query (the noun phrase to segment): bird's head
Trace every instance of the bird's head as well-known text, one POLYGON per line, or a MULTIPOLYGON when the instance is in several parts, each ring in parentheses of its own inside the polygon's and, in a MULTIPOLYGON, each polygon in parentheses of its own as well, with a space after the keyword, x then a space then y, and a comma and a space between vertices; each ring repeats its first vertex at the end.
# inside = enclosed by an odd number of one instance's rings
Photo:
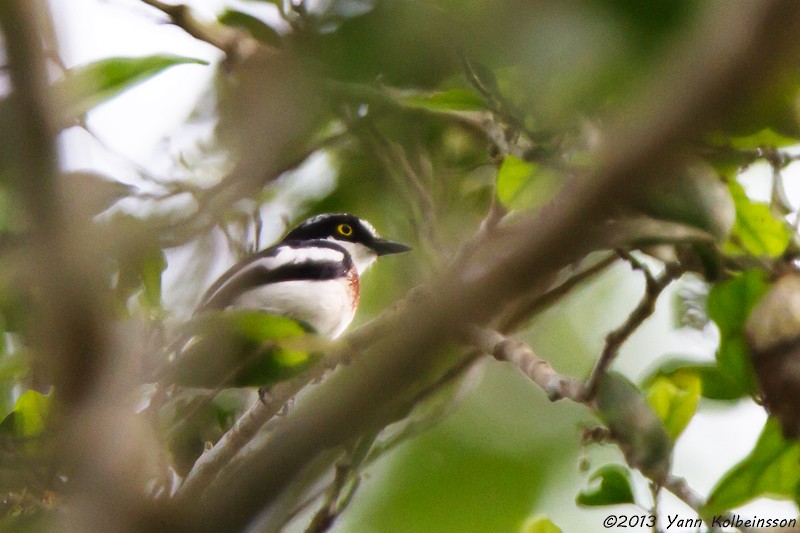
POLYGON ((375 261, 378 256, 406 252, 412 248, 404 244, 383 239, 379 237, 376 230, 370 223, 351 214, 322 214, 307 219, 294 228, 283 238, 282 242, 317 240, 330 240, 340 245, 348 251, 360 275, 375 261))

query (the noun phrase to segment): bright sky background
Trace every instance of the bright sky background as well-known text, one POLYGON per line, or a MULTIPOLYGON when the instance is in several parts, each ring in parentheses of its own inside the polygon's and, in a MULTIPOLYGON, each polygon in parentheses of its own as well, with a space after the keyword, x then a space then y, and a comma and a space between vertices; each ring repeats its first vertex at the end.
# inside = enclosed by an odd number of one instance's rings
MULTIPOLYGON (((142 171, 163 180, 184 176, 190 171, 176 162, 181 159, 197 162, 199 167, 209 171, 208 177, 196 173, 189 175, 196 183, 216 181, 221 176, 202 159, 205 155, 197 147, 199 141, 210 138, 214 124, 207 121, 187 121, 194 110, 211 100, 206 93, 213 82, 215 63, 223 57, 216 48, 195 39, 173 25, 162 23, 165 17, 137 0, 50 0, 63 59, 67 67, 80 66, 106 57, 131 57, 155 54, 170 54, 206 60, 210 65, 177 65, 91 110, 86 122, 93 135, 79 128, 68 130, 63 137, 63 166, 69 170, 92 169, 149 192, 153 185, 139 178, 142 171)), ((333 185, 334 175, 325 155, 317 155, 282 182, 276 194, 276 201, 261 210, 263 222, 261 243, 273 243, 284 230, 284 219, 296 217, 289 207, 316 191, 327 190, 333 185)), ((168 268, 164 276, 164 297, 166 305, 175 309, 191 309, 199 296, 180 291, 182 277, 198 258, 196 246, 189 246, 168 251, 168 268)), ((217 235, 213 264, 206 275, 208 283, 230 266, 233 258, 221 235, 217 235)), ((278 19, 276 8, 268 3, 238 2, 238 7, 251 13, 259 13, 269 20, 278 19)), ((120 208, 139 213, 156 208, 152 202, 120 202, 120 208)), ((221 1, 193 2, 201 16, 211 17, 221 1)), ((166 205, 158 204, 157 209, 180 209, 189 197, 178 197, 166 205)))

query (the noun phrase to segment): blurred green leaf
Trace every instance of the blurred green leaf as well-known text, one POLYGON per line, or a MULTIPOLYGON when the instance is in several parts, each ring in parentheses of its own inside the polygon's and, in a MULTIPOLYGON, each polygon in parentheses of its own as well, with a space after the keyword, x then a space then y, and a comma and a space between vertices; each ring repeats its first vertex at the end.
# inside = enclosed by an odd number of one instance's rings
POLYGON ((554 194, 556 187, 555 176, 534 163, 525 161, 509 154, 504 160, 497 174, 497 194, 500 201, 507 207, 511 209, 524 209, 531 208, 541 205, 554 194))
POLYGON ((643 381, 645 387, 654 382, 659 377, 664 376, 671 379, 677 376, 693 376, 700 380, 702 397, 717 400, 734 400, 741 397, 741 392, 735 381, 723 374, 715 363, 699 363, 690 359, 677 358, 668 360, 643 381))
POLYGON ((744 136, 729 136, 719 133, 715 133, 708 136, 707 140, 717 146, 724 147, 728 147, 739 150, 749 150, 767 146, 778 148, 797 144, 798 139, 779 134, 770 128, 766 128, 752 134, 744 136))
POLYGON ((282 44, 281 36, 277 31, 260 19, 251 15, 235 10, 227 9, 218 16, 219 22, 226 25, 242 29, 248 32, 252 37, 261 42, 274 47, 280 48, 282 44))
POLYGON ((34 438, 42 434, 45 428, 50 409, 51 400, 49 396, 44 395, 34 390, 28 390, 19 397, 12 411, 0 424, 0 432, 11 436, 16 439, 27 440, 34 438))
MULTIPOLYGON (((720 330, 720 342, 716 357, 719 371, 726 380, 719 383, 732 387, 723 395, 732 398, 755 393, 756 387, 751 361, 744 334, 745 323, 753 307, 769 288, 765 273, 760 270, 751 270, 740 274, 734 278, 714 285, 710 290, 707 301, 708 314, 720 330)), ((710 391, 704 390, 704 395, 710 391)))
POLYGON ((218 426, 224 431, 230 429, 236 421, 239 415, 244 411, 248 404, 248 396, 236 390, 222 390, 215 395, 211 403, 218 426))
POLYGON ((742 186, 734 180, 730 180, 727 185, 733 197, 736 208, 736 218, 731 236, 725 247, 726 253, 744 253, 759 256, 767 256, 776 257, 781 255, 785 250, 792 235, 785 221, 775 218, 767 204, 750 200, 747 196, 742 186))
POLYGON ((159 249, 153 249, 150 253, 146 254, 139 266, 139 275, 141 279, 143 289, 142 293, 143 301, 148 308, 157 309, 161 308, 161 292, 162 284, 161 280, 162 274, 167 266, 166 258, 164 252, 159 249))
POLYGON ((53 89, 60 106, 60 115, 62 124, 68 124, 98 105, 116 96, 125 90, 152 77, 170 67, 183 64, 193 64, 208 65, 206 61, 198 59, 171 55, 152 55, 141 57, 120 57, 104 59, 79 67, 70 69, 65 78, 54 85, 53 89))
POLYGON ((712 491, 702 511, 705 516, 715 515, 742 505, 758 497, 767 495, 797 501, 800 487, 800 443, 787 441, 783 436, 780 423, 775 418, 769 418, 754 448, 747 457, 725 474, 712 491))
POLYGON ((213 394, 208 391, 203 391, 196 389, 179 389, 160 406, 158 412, 158 421, 163 431, 166 443, 172 459, 172 464, 180 475, 187 475, 196 460, 203 452, 207 442, 214 442, 219 439, 227 428, 221 427, 212 398, 213 394))
POLYGON ((702 382, 700 376, 689 373, 676 373, 669 377, 665 376, 657 377, 647 388, 646 398, 648 402, 661 419, 668 434, 675 440, 682 432, 694 416, 701 393, 702 382))
POLYGON ((265 386, 294 377, 311 367, 320 357, 319 351, 324 343, 320 338, 307 334, 308 330, 300 323, 287 317, 255 311, 229 311, 207 313, 193 319, 186 330, 187 335, 194 335, 163 376, 165 383, 176 383, 183 386, 208 388, 265 386))
MULTIPOLYGON (((15 235, 21 234, 26 230, 29 220, 29 218, 22 207, 22 202, 16 197, 17 193, 7 186, 4 182, 2 172, 0 172, 0 207, 0 229, 3 233, 15 235)), ((0 161, 0 171, 4 169, 8 161, 0 161)), ((3 102, 0 102, 0 114, 4 113, 3 102)))
POLYGON ((519 533, 562 533, 562 530, 556 525, 545 515, 537 515, 527 519, 521 528, 519 533))
POLYGON ((7 332, 18 332, 24 330, 30 306, 30 295, 24 292, 22 287, 15 283, 11 283, 6 286, 0 288, 0 330, 7 332))
POLYGON ((673 442, 665 430, 661 420, 636 386, 620 374, 612 372, 603 377, 599 385, 596 399, 599 416, 612 433, 630 465, 637 468, 650 477, 661 480, 669 472, 673 442))
POLYGON ((631 485, 631 478, 629 470, 624 466, 617 464, 607 464, 596 470, 589 478, 590 483, 600 481, 580 491, 576 498, 576 504, 587 506, 601 506, 634 503, 634 497, 631 485))
POLYGON ((536 164, 524 161, 512 155, 505 158, 498 172, 497 179, 497 191, 498 197, 504 205, 509 206, 514 202, 519 193, 526 187, 531 180, 537 168, 536 164))
POLYGON ((485 105, 482 99, 472 91, 464 89, 451 89, 449 90, 435 93, 431 95, 416 95, 403 98, 399 101, 406 106, 415 107, 437 111, 480 111, 485 109, 485 105))
POLYGON ((129 298, 138 292, 140 305, 149 312, 157 312, 161 310, 161 276, 167 265, 163 250, 156 247, 143 247, 127 250, 124 257, 119 258, 119 262, 115 290, 116 302, 124 316, 127 312, 126 306, 129 298))
POLYGON ((223 314, 223 323, 232 330, 250 340, 261 342, 269 340, 298 337, 313 331, 310 326, 285 316, 270 314, 259 311, 244 310, 240 311, 228 311, 223 314))
POLYGON ((736 209, 731 193, 709 165, 696 162, 686 168, 678 170, 669 176, 656 181, 649 187, 646 196, 637 202, 637 207, 645 213, 658 219, 682 223, 706 231, 721 242, 728 237, 735 223, 736 209))
POLYGON ((735 138, 739 138, 758 135, 765 130, 770 130, 781 136, 800 139, 800 130, 798 122, 798 87, 800 87, 800 73, 795 69, 788 68, 783 70, 773 79, 764 81, 757 93, 751 96, 746 104, 726 114, 720 125, 723 130, 735 138))
POLYGON ((0 520, 0 531, 7 531, 17 533, 39 533, 43 531, 52 530, 54 527, 54 519, 53 514, 58 514, 55 512, 45 512, 39 501, 36 508, 29 510, 19 507, 11 510, 4 516, 0 520))

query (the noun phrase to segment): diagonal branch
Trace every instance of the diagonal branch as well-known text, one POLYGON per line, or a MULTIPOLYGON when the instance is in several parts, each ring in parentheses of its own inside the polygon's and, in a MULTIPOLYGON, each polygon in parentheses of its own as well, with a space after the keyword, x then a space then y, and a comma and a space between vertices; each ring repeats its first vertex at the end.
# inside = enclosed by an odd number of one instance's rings
MULTIPOLYGON (((470 337, 476 347, 500 360, 507 361, 520 369, 524 375, 545 391, 551 401, 565 398, 585 405, 594 411, 598 410, 592 399, 586 396, 581 382, 575 378, 559 374, 545 361, 541 359, 525 344, 487 329, 473 328, 470 337)), ((705 504, 704 498, 690 487, 687 481, 683 478, 669 473, 665 479, 656 480, 650 476, 651 481, 666 489, 700 515, 705 504)), ((742 532, 752 531, 747 528, 738 528, 742 532)), ((611 438, 610 434, 604 432, 604 438, 611 438)), ((646 475, 645 468, 639 471, 646 475)), ((635 469, 637 465, 630 464, 635 469)))
POLYGON ((236 63, 253 53, 261 44, 245 33, 232 27, 216 23, 205 22, 196 17, 189 6, 182 4, 171 4, 158 0, 140 0, 144 3, 164 13, 168 18, 170 23, 182 29, 191 36, 215 47, 225 53, 228 60, 236 63))
POLYGON ((607 145, 597 171, 561 193, 549 209, 507 225, 501 237, 506 252, 488 261, 474 276, 464 280, 461 271, 447 272, 430 285, 428 296, 410 304, 395 318, 394 326, 364 352, 358 363, 341 369, 324 385, 324 390, 298 405, 246 462, 226 469, 203 498, 172 508, 172 523, 186 530, 207 531, 244 528, 268 505, 278 499, 289 482, 296 479, 324 451, 344 443, 391 417, 401 400, 438 359, 434 356, 458 334, 464 324, 484 322, 497 314, 511 299, 582 255, 592 243, 584 228, 606 218, 618 201, 640 196, 660 169, 676 164, 679 147, 698 135, 726 113, 752 96, 752 91, 775 73, 779 60, 790 45, 795 46, 800 20, 800 6, 792 2, 774 0, 704 5, 706 15, 698 18, 694 34, 666 63, 650 84, 641 89, 642 99, 624 111, 608 137, 616 141, 607 145))
POLYGON ((572 292, 577 286, 599 274, 615 263, 619 257, 615 254, 611 253, 591 265, 580 270, 562 282, 550 288, 543 293, 536 293, 522 298, 513 304, 508 311, 504 312, 499 321, 498 330, 505 333, 515 330, 528 318, 540 311, 552 305, 563 297, 572 292))
POLYGON ((622 345, 639 327, 642 323, 654 313, 657 300, 661 294, 681 273, 679 267, 673 264, 666 264, 663 273, 657 277, 653 277, 649 270, 637 260, 626 253, 626 257, 636 270, 640 270, 644 273, 646 284, 645 293, 639 303, 621 326, 606 335, 604 348, 585 384, 585 390, 588 399, 593 398, 597 391, 598 384, 616 357, 622 345))
POLYGON ((319 380, 330 370, 342 364, 348 363, 353 355, 375 342, 390 325, 399 306, 387 310, 377 319, 346 335, 344 339, 338 342, 336 347, 325 355, 322 361, 309 371, 286 382, 280 383, 271 388, 263 402, 259 401, 253 403, 228 432, 208 451, 199 458, 187 476, 177 497, 190 501, 199 497, 220 472, 265 426, 274 417, 302 390, 309 384, 319 380))

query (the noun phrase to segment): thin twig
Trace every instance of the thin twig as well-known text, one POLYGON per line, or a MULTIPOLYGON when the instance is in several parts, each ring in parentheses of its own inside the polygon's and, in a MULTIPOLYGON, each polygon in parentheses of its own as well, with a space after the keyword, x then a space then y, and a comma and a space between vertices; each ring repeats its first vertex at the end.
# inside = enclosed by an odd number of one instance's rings
POLYGON ((621 112, 609 135, 615 139, 600 156, 598 170, 583 179, 568 198, 559 193, 560 210, 543 212, 510 225, 507 233, 509 253, 486 264, 481 275, 466 282, 453 271, 435 280, 434 297, 408 307, 394 318, 394 327, 365 351, 360 362, 338 376, 336 393, 311 396, 289 414, 278 429, 242 463, 226 470, 200 500, 182 501, 181 506, 167 511, 188 530, 209 531, 244 528, 267 506, 277 502, 288 484, 324 452, 383 422, 397 398, 410 389, 433 365, 432 356, 460 331, 464 322, 483 322, 495 316, 510 299, 581 256, 592 243, 585 227, 606 218, 616 204, 611 199, 641 194, 652 183, 653 169, 674 165, 677 159, 676 147, 702 133, 734 106, 744 103, 751 90, 777 71, 778 57, 796 42, 796 30, 800 21, 800 9, 790 2, 726 4, 707 8, 692 29, 696 32, 642 88, 642 96, 621 112))
POLYGON ((615 253, 610 253, 590 266, 585 268, 574 274, 566 280, 543 293, 523 298, 515 303, 508 313, 507 311, 500 320, 498 327, 499 331, 506 333, 517 329, 524 320, 542 310, 554 304, 566 295, 571 293, 575 287, 592 278, 614 264, 619 259, 615 253))
MULTIPOLYGON (((648 511, 652 515, 657 517, 659 514, 659 510, 660 506, 659 497, 662 486, 661 484, 654 481, 651 481, 649 485, 652 501, 652 506, 648 511)), ((654 522, 651 529, 651 533, 658 533, 658 526, 657 522, 654 522)))
POLYGON ((164 13, 168 18, 170 23, 180 28, 193 37, 209 44, 224 52, 229 61, 238 62, 252 54, 261 44, 244 32, 223 24, 205 22, 196 17, 189 6, 182 4, 170 4, 157 0, 140 0, 144 3, 164 13))
POLYGON ((631 264, 633 269, 642 271, 645 277, 646 284, 645 293, 639 303, 621 326, 606 335, 604 348, 585 384, 586 399, 591 399, 595 396, 600 380, 616 357, 622 345, 655 310, 656 303, 660 295, 680 274, 680 268, 674 264, 666 264, 663 272, 656 279, 647 267, 625 252, 620 252, 631 264))
POLYGON ((436 232, 439 225, 434 202, 428 188, 419 174, 409 161, 403 148, 388 139, 370 124, 365 130, 364 134, 359 135, 359 139, 367 146, 369 152, 375 155, 381 162, 388 173, 398 185, 411 191, 409 200, 414 199, 410 206, 412 212, 419 210, 422 219, 416 223, 421 234, 435 250, 442 251, 442 244, 436 232))
MULTIPOLYGON (((671 474, 668 474, 661 484, 661 488, 667 489, 671 493, 686 504, 698 514, 706 523, 711 528, 710 521, 702 517, 702 513, 705 502, 702 496, 690 487, 685 478, 671 474)), ((735 528, 743 533, 755 533, 757 530, 743 526, 735 528)), ((721 517, 728 518, 732 516, 728 513, 723 513, 721 517)), ((717 531, 714 527, 711 531, 717 531)))
MULTIPOLYGON (((551 401, 565 398, 596 410, 592 400, 583 393, 583 385, 578 379, 558 373, 548 363, 537 356, 529 346, 490 330, 478 328, 473 328, 470 333, 470 338, 478 348, 493 355, 498 359, 510 362, 519 368, 525 376, 545 391, 551 401)), ((705 504, 703 497, 693 490, 684 478, 669 474, 656 487, 666 489, 700 515, 705 504)), ((605 430, 592 436, 592 440, 613 440, 613 435, 605 430)), ((654 490, 654 504, 657 499, 657 490, 654 490)), ((748 528, 739 528, 740 531, 749 532, 748 528)), ((650 479, 656 485, 660 480, 650 479)))
POLYGON ((515 108, 512 103, 503 96, 497 87, 487 84, 485 77, 478 73, 478 69, 463 50, 459 53, 466 80, 477 90, 484 100, 491 112, 519 133, 525 134, 533 142, 546 141, 550 138, 550 134, 537 134, 526 127, 523 120, 519 117, 520 111, 515 108))
POLYGON ((225 433, 211 449, 200 456, 187 476, 177 495, 178 498, 190 499, 201 494, 223 467, 231 461, 238 452, 255 437, 268 421, 274 417, 285 405, 311 381, 313 375, 322 374, 328 365, 319 365, 312 370, 313 374, 305 374, 273 387, 263 401, 254 401, 246 411, 237 420, 233 427, 225 433))
POLYGON ((383 331, 391 327, 392 319, 398 309, 400 303, 392 308, 385 310, 381 317, 355 330, 342 339, 333 350, 329 351, 317 365, 307 372, 288 381, 280 383, 271 388, 263 402, 256 400, 214 446, 200 457, 187 476, 178 494, 178 498, 191 499, 201 494, 223 468, 235 457, 237 453, 257 435, 273 417, 304 388, 309 384, 322 378, 325 373, 343 363, 349 362, 354 355, 381 336, 383 331))
POLYGON ((485 243, 489 242, 492 237, 495 233, 499 225, 508 212, 506 208, 499 199, 495 190, 490 205, 475 234, 468 241, 464 243, 456 253, 452 262, 455 265, 462 265, 466 266, 470 259, 472 259, 475 253, 479 251, 485 243))
POLYGON ((566 398, 579 403, 584 403, 584 396, 583 383, 578 379, 563 375, 554 370, 548 362, 540 358, 525 344, 507 337, 498 332, 482 328, 473 327, 467 333, 468 340, 482 352, 490 354, 498 360, 509 362, 521 370, 523 374, 545 391, 551 402, 566 398))
POLYGON ((329 530, 341 511, 338 507, 338 503, 341 493, 345 486, 348 478, 351 472, 351 465, 349 461, 349 457, 345 456, 336 463, 334 469, 334 477, 330 485, 327 490, 323 503, 315 514, 306 530, 306 533, 322 533, 329 530))
POLYGON ((350 503, 360 483, 360 474, 368 454, 379 432, 372 431, 358 438, 347 450, 344 456, 338 460, 334 466, 334 475, 321 506, 315 514, 306 530, 306 533, 322 533, 329 530, 333 525, 335 521, 344 511, 350 503), (349 480, 349 490, 343 495, 344 490, 348 485, 349 480))
MULTIPOLYGON (((380 442, 373 447, 364 463, 365 468, 378 459, 404 442, 428 430, 455 408, 458 403, 458 398, 450 400, 432 413, 428 413, 425 417, 419 420, 412 420, 407 422, 400 432, 393 436, 380 442)), ((484 354, 478 350, 472 350, 467 356, 435 381, 418 392, 407 404, 405 409, 401 410, 394 420, 407 419, 412 409, 440 391, 449 384, 462 376, 477 364, 476 360, 484 354)))

